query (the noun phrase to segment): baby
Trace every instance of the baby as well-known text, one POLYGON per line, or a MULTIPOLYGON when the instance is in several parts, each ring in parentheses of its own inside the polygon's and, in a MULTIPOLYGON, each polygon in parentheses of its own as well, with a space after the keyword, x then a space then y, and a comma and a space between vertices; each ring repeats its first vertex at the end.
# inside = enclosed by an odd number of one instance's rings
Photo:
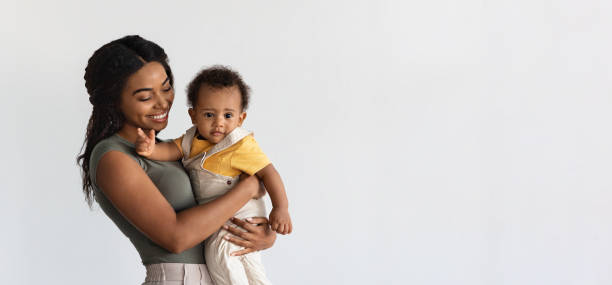
MULTIPOLYGON (((246 117, 246 110, 249 98, 249 89, 237 72, 222 66, 215 66, 201 71, 188 86, 188 100, 191 107, 188 111, 194 126, 187 130, 185 134, 172 142, 155 142, 155 135, 152 129, 147 135, 139 128, 139 137, 136 143, 136 150, 139 155, 155 160, 174 161, 182 158, 182 163, 189 174, 198 203, 206 203, 215 199, 229 190, 238 182, 240 174, 256 175, 263 183, 271 199, 273 207, 268 218, 272 229, 281 234, 289 234, 293 230, 288 208, 288 202, 283 184, 279 174, 259 147, 252 134, 240 127, 246 117)), ((229 254, 241 248, 222 238, 229 232, 221 229, 209 237, 205 242, 205 256, 207 265, 215 284, 269 284, 258 251, 235 258, 229 254)), ((266 215, 263 199, 252 199, 234 215, 241 219, 266 215)))

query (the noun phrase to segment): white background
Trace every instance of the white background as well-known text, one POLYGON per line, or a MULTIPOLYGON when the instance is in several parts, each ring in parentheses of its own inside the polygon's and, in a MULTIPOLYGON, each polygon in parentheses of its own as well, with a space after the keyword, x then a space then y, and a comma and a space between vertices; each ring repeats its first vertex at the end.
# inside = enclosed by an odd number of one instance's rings
POLYGON ((1 97, 2 140, 0 260, 1 284, 141 284, 145 271, 134 248, 97 206, 91 212, 84 202, 75 159, 83 141, 86 123, 91 110, 83 82, 84 67, 92 52, 105 43, 128 34, 139 34, 161 45, 169 55, 176 80, 177 97, 163 139, 178 136, 189 126, 184 88, 199 68, 219 63, 237 68, 254 91, 246 123, 281 173, 287 187, 295 230, 290 236, 279 236, 274 247, 264 252, 264 263, 274 284, 612 284, 612 178, 612 110, 612 1, 535 0, 331 1, 37 1, 2 2, 1 97))

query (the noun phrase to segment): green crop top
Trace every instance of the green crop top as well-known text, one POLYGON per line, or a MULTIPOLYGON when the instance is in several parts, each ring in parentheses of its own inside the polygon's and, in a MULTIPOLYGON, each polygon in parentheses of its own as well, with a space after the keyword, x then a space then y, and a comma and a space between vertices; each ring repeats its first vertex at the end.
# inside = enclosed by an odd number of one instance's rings
POLYGON ((106 197, 96 182, 96 169, 99 161, 103 155, 109 151, 119 151, 126 154, 135 160, 143 169, 162 194, 176 211, 180 211, 196 205, 188 174, 184 170, 180 162, 165 162, 149 160, 140 156, 135 153, 133 144, 116 134, 96 144, 92 152, 90 162, 90 175, 95 191, 95 199, 105 213, 129 239, 135 247, 139 254, 143 264, 172 263, 180 263, 201 264, 205 263, 203 256, 203 247, 199 245, 178 254, 172 253, 154 243, 124 218, 106 197))

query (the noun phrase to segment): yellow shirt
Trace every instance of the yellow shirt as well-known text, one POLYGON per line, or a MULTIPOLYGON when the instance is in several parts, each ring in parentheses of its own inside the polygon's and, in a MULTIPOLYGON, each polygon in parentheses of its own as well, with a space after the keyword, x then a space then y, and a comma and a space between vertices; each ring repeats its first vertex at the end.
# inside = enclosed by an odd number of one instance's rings
MULTIPOLYGON (((202 167, 207 170, 221 175, 233 177, 238 175, 242 172, 253 175, 268 165, 270 161, 260 148, 252 135, 249 135, 227 148, 211 156, 204 161, 202 167)), ((196 132, 191 145, 191 149, 189 153, 189 158, 210 150, 215 145, 199 137, 196 132)), ((181 145, 183 136, 174 140, 180 151, 184 155, 181 145)))

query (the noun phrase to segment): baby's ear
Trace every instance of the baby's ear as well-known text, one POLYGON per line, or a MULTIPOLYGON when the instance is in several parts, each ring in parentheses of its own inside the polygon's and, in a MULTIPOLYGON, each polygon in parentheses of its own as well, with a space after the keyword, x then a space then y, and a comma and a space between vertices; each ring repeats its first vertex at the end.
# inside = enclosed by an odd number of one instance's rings
POLYGON ((242 112, 239 116, 239 126, 241 126, 247 115, 246 112, 242 112))
POLYGON ((196 124, 195 117, 196 113, 195 115, 195 110, 193 108, 189 108, 188 111, 188 113, 191 119, 192 123, 193 124, 195 125, 196 124))

